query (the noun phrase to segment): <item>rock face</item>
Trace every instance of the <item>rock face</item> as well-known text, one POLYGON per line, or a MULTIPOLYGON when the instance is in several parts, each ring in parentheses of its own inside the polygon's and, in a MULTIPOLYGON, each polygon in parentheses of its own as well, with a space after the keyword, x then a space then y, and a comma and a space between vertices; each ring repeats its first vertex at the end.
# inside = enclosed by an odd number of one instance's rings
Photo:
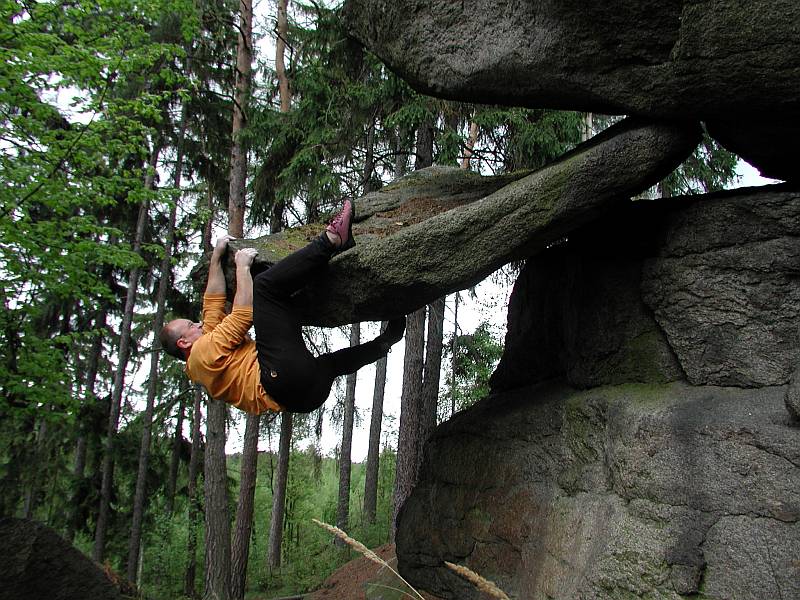
POLYGON ((403 507, 398 524, 397 549, 401 571, 412 583, 446 598, 477 598, 476 593, 441 565, 445 560, 467 565, 520 599, 694 598, 755 600, 800 597, 800 431, 796 417, 800 322, 800 192, 785 185, 697 197, 627 203, 530 259, 519 276, 509 306, 509 329, 503 358, 492 379, 491 397, 440 426, 427 444, 419 484, 403 507))
POLYGON ((529 260, 517 283, 509 308, 509 329, 504 356, 492 380, 493 388, 500 391, 560 376, 578 388, 629 382, 662 382, 684 379, 695 385, 728 385, 751 387, 786 384, 800 361, 800 315, 800 192, 777 186, 763 189, 753 188, 697 197, 632 203, 570 235, 567 243, 554 246, 529 260))
POLYGON ((413 86, 424 93, 459 100, 498 104, 706 121, 712 134, 730 149, 757 165, 765 176, 787 179, 799 176, 797 170, 785 151, 800 129, 796 124, 800 111, 800 4, 792 0, 694 0, 585 2, 579 1, 532 0, 514 3, 389 0, 347 0, 346 13, 352 34, 413 86))
POLYGON ((402 509, 397 541, 400 570, 412 583, 443 597, 464 599, 479 598, 475 590, 440 565, 442 559, 466 565, 501 586, 512 598, 524 599, 691 598, 754 600, 800 597, 800 435, 789 424, 783 401, 785 387, 767 387, 756 390, 682 384, 631 384, 596 388, 581 393, 560 384, 546 383, 496 395, 439 427, 427 447, 419 485, 402 509))
MULTIPOLYGON (((509 333, 489 398, 440 426, 426 446, 419 484, 399 512, 397 548, 400 571, 417 586, 447 598, 477 598, 479 593, 443 566, 443 560, 467 565, 520 599, 690 598, 751 600, 800 598, 800 197, 794 145, 800 129, 800 4, 795 0, 664 0, 592 2, 541 0, 509 3, 390 0, 347 0, 346 13, 352 34, 421 92, 457 100, 628 115, 671 122, 702 121, 711 136, 758 167, 765 176, 793 181, 795 185, 652 202, 627 203, 655 149, 666 146, 652 138, 615 134, 616 149, 600 153, 608 138, 592 142, 555 166, 510 183, 475 202, 439 215, 339 260, 342 267, 387 293, 373 298, 394 312, 410 308, 396 297, 414 298, 415 306, 469 283, 464 271, 483 275, 495 262, 484 257, 530 258, 518 279, 509 309, 509 333), (427 260, 413 264, 408 278, 394 263, 412 243, 427 260), (391 274, 382 279, 378 269, 388 264, 391 274)), ((341 289, 358 313, 382 316, 359 289, 341 289)), ((331 279, 317 290, 333 290, 331 279)))
POLYGON ((122 596, 97 565, 48 527, 34 522, 21 519, 3 518, 0 522, 0 546, 3 558, 0 562, 0 600, 122 600, 122 596))

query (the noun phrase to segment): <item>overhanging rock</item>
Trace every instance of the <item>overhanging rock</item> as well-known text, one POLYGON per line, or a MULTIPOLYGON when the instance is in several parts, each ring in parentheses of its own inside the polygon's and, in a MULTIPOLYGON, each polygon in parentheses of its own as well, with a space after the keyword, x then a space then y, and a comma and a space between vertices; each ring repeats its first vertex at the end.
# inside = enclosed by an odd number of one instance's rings
MULTIPOLYGON (((378 320, 408 313, 448 293, 473 285, 507 262, 534 254, 583 224, 656 183, 691 153, 699 139, 699 129, 692 125, 655 124, 629 118, 583 144, 553 164, 530 174, 502 179, 452 174, 453 185, 437 171, 439 189, 450 196, 430 198, 430 177, 402 179, 383 191, 368 197, 371 202, 356 201, 358 214, 370 216, 353 229, 358 245, 334 259, 324 274, 301 291, 296 299, 305 324, 334 326, 357 321, 378 320), (389 219, 391 234, 380 239, 369 236, 371 223, 388 215, 367 207, 377 201, 401 208, 412 203, 455 206, 416 223, 389 219), (384 198, 397 194, 397 199, 384 198)), ((255 269, 263 268, 281 256, 273 250, 280 245, 285 255, 288 232, 276 239, 240 240, 232 247, 252 246, 260 250, 255 269)), ((295 246, 303 244, 310 230, 295 240, 295 246)))
POLYGON ((500 4, 478 0, 472 2, 389 0, 347 0, 346 11, 347 23, 354 36, 420 92, 450 99, 495 104, 706 121, 712 134, 730 149, 757 165, 767 176, 785 179, 798 177, 798 168, 786 160, 787 140, 797 139, 800 127, 800 4, 794 0, 677 0, 633 2, 620 0, 598 2, 537 0, 500 4))

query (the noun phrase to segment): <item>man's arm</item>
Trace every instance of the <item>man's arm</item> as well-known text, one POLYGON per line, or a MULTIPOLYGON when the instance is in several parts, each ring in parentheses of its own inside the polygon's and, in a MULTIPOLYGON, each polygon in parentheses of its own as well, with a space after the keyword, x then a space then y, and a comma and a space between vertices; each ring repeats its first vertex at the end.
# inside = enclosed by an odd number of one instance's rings
POLYGON ((248 248, 237 251, 234 260, 236 267, 237 290, 234 299, 232 312, 213 328, 213 331, 207 342, 213 345, 215 356, 223 356, 235 350, 246 338, 247 333, 252 324, 253 283, 250 273, 250 268, 257 253, 255 249, 248 248))
POLYGON ((219 238, 217 241, 210 260, 207 284, 205 294, 226 294, 226 283, 222 268, 222 262, 228 243, 232 236, 225 235, 219 238))
POLYGON ((253 281, 250 272, 251 266, 257 254, 256 250, 252 248, 247 248, 237 251, 234 260, 236 266, 236 277, 237 287, 233 302, 233 306, 252 306, 253 302, 253 281))

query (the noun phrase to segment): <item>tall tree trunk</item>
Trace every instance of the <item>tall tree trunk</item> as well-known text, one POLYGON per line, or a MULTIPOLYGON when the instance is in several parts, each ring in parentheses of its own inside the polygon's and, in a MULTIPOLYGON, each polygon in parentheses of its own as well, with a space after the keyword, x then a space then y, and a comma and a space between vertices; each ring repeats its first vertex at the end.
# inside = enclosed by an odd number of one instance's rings
MULTIPOLYGON (((290 111, 291 99, 291 94, 285 66, 285 51, 287 46, 288 28, 288 17, 287 12, 288 0, 277 0, 276 47, 275 69, 278 82, 278 86, 280 106, 280 112, 285 114, 290 111)), ((285 208, 285 201, 276 199, 275 204, 272 208, 270 216, 270 229, 273 233, 281 230, 285 208)))
POLYGON ((48 424, 46 418, 41 418, 37 427, 32 459, 33 471, 30 475, 28 486, 23 499, 23 509, 22 516, 26 519, 32 519, 38 500, 41 482, 40 479, 40 470, 44 467, 46 448, 48 433, 48 424))
POLYGON ((581 135, 581 141, 585 142, 589 139, 594 135, 593 120, 593 113, 587 112, 584 116, 584 121, 582 130, 581 135))
MULTIPOLYGON (((368 452, 365 481, 364 508, 364 514, 368 523, 375 523, 377 497, 377 477, 379 462, 380 441, 386 373, 386 355, 377 361, 371 420, 368 452)), ((365 195, 371 191, 371 183, 374 166, 374 144, 375 122, 374 116, 368 127, 366 138, 366 153, 364 167, 364 177, 363 194, 365 195)), ((385 331, 388 322, 384 321, 381 325, 381 334, 385 331)), ((352 425, 350 431, 350 447, 352 444, 352 425)), ((353 398, 355 393, 355 381, 353 387, 353 398)), ((348 394, 350 383, 348 378, 348 394)), ((341 486, 340 488, 340 502, 341 500, 341 486)))
POLYGON ((457 291, 454 296, 454 311, 453 334, 451 349, 451 379, 450 383, 451 399, 451 409, 450 413, 452 417, 456 410, 456 376, 458 339, 458 310, 460 295, 457 291))
POLYGON ((473 120, 470 124, 470 128, 468 137, 465 143, 465 149, 461 164, 461 168, 465 170, 470 170, 470 162, 473 155, 475 145, 477 141, 479 131, 478 124, 473 120))
MULTIPOLYGON (((270 573, 279 569, 281 564, 281 550, 290 454, 291 449, 292 421, 292 414, 284 411, 281 415, 281 424, 278 457, 278 467, 273 480, 273 500, 270 520, 269 539, 267 557, 267 565, 270 573)), ((288 32, 288 17, 287 12, 288 0, 277 0, 276 47, 275 64, 279 87, 280 112, 284 114, 290 112, 291 94, 285 68, 285 54, 288 32)), ((285 204, 279 201, 273 209, 270 225, 272 233, 280 231, 282 227, 285 204)))
MULTIPOLYGON (((174 234, 178 202, 174 202, 170 209, 163 255, 160 267, 161 276, 156 299, 156 313, 153 323, 154 342, 152 346, 146 405, 142 418, 142 433, 133 508, 133 513, 128 553, 127 574, 128 580, 134 583, 138 583, 136 579, 139 559, 146 493, 147 471, 149 462, 152 431, 152 421, 158 384, 160 352, 159 334, 164 322, 167 292, 171 281, 171 258, 173 254, 174 234)), ((177 166, 181 169, 182 154, 179 145, 177 166)), ((178 174, 178 187, 180 183, 178 174)))
MULTIPOLYGON (((374 386, 367 459, 365 473, 364 510, 365 519, 368 524, 374 524, 376 520, 378 479, 380 455, 380 446, 387 365, 387 357, 385 356, 376 362, 376 372, 374 386)), ((384 320, 381 324, 381 333, 385 332, 388 322, 384 320)))
MULTIPOLYGON (((131 327, 136 302, 139 268, 135 267, 130 271, 125 306, 120 331, 120 341, 117 366, 113 384, 102 470, 102 478, 100 504, 96 525, 93 553, 94 561, 103 563, 106 532, 108 525, 113 482, 113 449, 119 421, 125 374, 130 353, 131 327)), ((149 207, 149 201, 144 201, 140 207, 134 239, 133 248, 135 253, 140 253, 149 207)), ((157 160, 161 149, 159 145, 154 145, 145 182, 145 188, 150 191, 154 188, 157 160)))
POLYGON ((394 170, 393 177, 396 179, 404 175, 406 169, 407 155, 402 151, 403 147, 402 139, 404 135, 402 128, 398 128, 397 132, 393 135, 394 147, 394 170))
POLYGON ((291 447, 292 423, 292 414, 284 411, 281 415, 281 426, 277 469, 275 475, 272 510, 267 561, 270 572, 278 570, 281 564, 281 549, 283 530, 283 523, 285 511, 286 489, 286 484, 288 477, 289 458, 291 447))
POLYGON ((174 506, 181 452, 183 443, 183 422, 185 414, 185 395, 181 393, 179 400, 176 416, 176 422, 170 459, 170 466, 166 494, 166 513, 171 516, 174 511, 174 506))
POLYGON ((206 448, 204 463, 205 493, 205 538, 206 542, 205 563, 205 591, 203 596, 205 600, 228 600, 230 592, 231 530, 228 508, 227 477, 225 450, 225 433, 226 407, 223 402, 210 400, 208 404, 206 448))
MULTIPOLYGON (((445 297, 443 297, 428 305, 428 323, 422 391, 422 407, 421 430, 420 438, 423 443, 427 440, 435 427, 437 422, 438 396, 440 379, 441 361, 443 346, 443 332, 445 301, 445 297)), ((421 461, 422 447, 417 457, 421 461)))
POLYGON ((231 569, 231 599, 236 600, 244 599, 254 507, 254 497, 257 474, 257 455, 260 419, 258 415, 247 415, 240 474, 240 491, 231 549, 232 562, 231 569))
POLYGON ((285 52, 287 44, 288 28, 288 17, 287 12, 288 0, 277 0, 277 16, 276 31, 277 35, 276 44, 276 62, 275 66, 279 87, 280 113, 288 113, 290 109, 291 97, 288 78, 286 74, 285 65, 285 52))
MULTIPOLYGON (((98 403, 95 393, 95 388, 100 359, 103 348, 103 333, 106 327, 107 308, 103 306, 95 312, 94 328, 97 332, 90 348, 86 369, 82 407, 87 408, 98 403)), ((79 434, 76 446, 73 475, 76 486, 81 486, 85 471, 88 445, 88 424, 82 421, 79 425, 79 434)), ((65 536, 69 542, 73 542, 78 522, 79 509, 83 499, 78 497, 78 493, 73 493, 71 499, 70 517, 68 521, 65 536)))
POLYGON ((247 120, 246 113, 249 98, 253 56, 252 33, 252 23, 253 15, 252 0, 240 0, 240 10, 236 73, 236 85, 234 95, 234 106, 232 132, 231 169, 229 207, 229 234, 242 237, 245 209, 245 190, 247 166, 247 150, 241 138, 247 120))
MULTIPOLYGON (((153 324, 153 340, 145 411, 142 417, 142 432, 130 538, 129 543, 127 570, 127 577, 130 582, 138 584, 137 576, 139 572, 141 539, 145 505, 147 474, 152 433, 152 421, 159 374, 159 362, 161 355, 160 332, 163 326, 166 307, 167 292, 171 286, 172 274, 172 258, 174 251, 175 230, 178 204, 177 200, 171 204, 164 243, 164 252, 160 266, 160 279, 156 299, 156 312, 153 324)), ((186 130, 187 107, 185 102, 181 110, 175 169, 173 176, 173 188, 180 191, 184 152, 183 144, 186 130)))
MULTIPOLYGON (((416 483, 418 471, 419 460, 418 456, 422 446, 421 433, 421 425, 423 416, 422 395, 426 309, 424 307, 409 315, 407 322, 403 377, 396 471, 393 499, 393 518, 391 540, 395 538, 397 514, 416 483)), ((416 138, 416 149, 415 170, 431 166, 433 159, 433 120, 429 119, 418 127, 416 138)))
MULTIPOLYGON (((204 596, 205 600, 227 600, 230 596, 231 566, 231 531, 227 503, 227 471, 225 455, 225 424, 227 408, 223 402, 214 399, 209 403, 207 421, 207 449, 205 462, 206 520, 206 586, 204 596)), ((247 163, 247 150, 243 144, 242 133, 246 126, 246 113, 249 95, 253 53, 252 38, 252 0, 240 0, 239 34, 238 39, 236 85, 234 96, 228 222, 228 233, 235 237, 243 238, 247 163)))
POLYGON ((184 588, 186 597, 193 599, 197 597, 195 584, 196 574, 196 568, 197 530, 199 525, 201 512, 200 499, 197 488, 197 480, 199 472, 199 464, 202 447, 201 438, 201 411, 203 397, 205 393, 201 386, 196 385, 194 397, 191 436, 192 443, 188 474, 187 494, 189 503, 187 551, 187 563, 184 588))
MULTIPOLYGON (((353 373, 346 376, 346 390, 344 404, 344 412, 342 438, 340 449, 340 466, 336 526, 345 531, 349 530, 349 509, 351 474, 351 457, 355 402, 355 396, 357 373, 353 373)), ((360 342, 360 324, 356 323, 351 325, 350 338, 350 347, 357 346, 360 342)), ((338 545, 344 545, 343 541, 338 545)))
MULTIPOLYGON (((168 514, 172 516, 174 509, 174 503, 177 486, 177 482, 183 438, 182 430, 186 403, 183 395, 180 395, 176 418, 176 423, 172 449, 166 495, 166 509, 168 514)), ((173 187, 177 190, 181 190, 185 137, 187 125, 188 105, 184 101, 181 111, 179 137, 178 141, 175 171, 173 175, 173 187)), ((186 72, 190 70, 191 62, 187 61, 186 72)))
POLYGON ((420 448, 421 392, 422 387, 425 317, 424 307, 408 316, 405 337, 405 350, 397 456, 393 502, 392 541, 395 533, 397 514, 416 483, 418 462, 417 457, 420 448))
POLYGON ((415 170, 426 168, 432 166, 433 162, 434 120, 431 118, 421 124, 417 130, 416 143, 416 147, 415 170))

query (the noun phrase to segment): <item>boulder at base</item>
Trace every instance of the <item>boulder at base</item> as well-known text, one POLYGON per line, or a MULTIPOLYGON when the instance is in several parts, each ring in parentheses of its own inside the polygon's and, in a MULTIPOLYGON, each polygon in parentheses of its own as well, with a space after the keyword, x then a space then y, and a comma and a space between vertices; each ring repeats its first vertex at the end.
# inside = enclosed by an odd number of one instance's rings
POLYGON ((419 483, 400 511, 396 542, 401 573, 413 584, 447 598, 475 599, 475 592, 443 567, 443 560, 463 564, 499 584, 513 599, 544 600, 643 598, 678 599, 685 596, 707 600, 754 600, 800 598, 800 429, 797 418, 800 353, 800 194, 787 185, 694 197, 632 202, 573 232, 528 260, 512 292, 504 356, 492 379, 492 395, 439 427, 426 445, 419 483))
POLYGON ((402 509, 396 541, 401 572, 412 584, 447 598, 478 599, 475 591, 441 565, 444 560, 464 564, 494 581, 513 598, 566 600, 628 598, 678 599, 689 594, 699 598, 753 600, 800 598, 800 430, 790 426, 783 399, 785 386, 749 390, 675 382, 664 384, 628 384, 577 391, 562 384, 545 383, 496 395, 439 427, 427 447, 419 484, 402 509))
POLYGON ((98 565, 48 527, 32 521, 13 518, 2 518, 0 522, 0 546, 3 558, 0 562, 0 600, 122 600, 123 598, 98 565))

